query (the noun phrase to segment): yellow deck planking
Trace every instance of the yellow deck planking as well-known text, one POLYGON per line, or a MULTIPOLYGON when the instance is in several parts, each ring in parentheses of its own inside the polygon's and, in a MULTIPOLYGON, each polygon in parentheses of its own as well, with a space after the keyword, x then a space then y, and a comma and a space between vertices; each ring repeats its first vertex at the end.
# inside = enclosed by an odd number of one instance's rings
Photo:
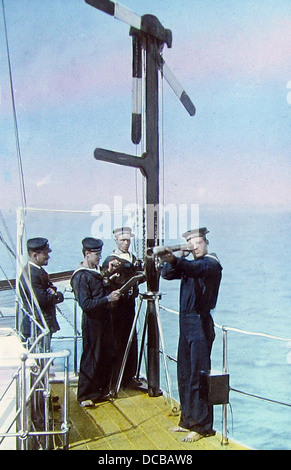
MULTIPOLYGON (((96 404, 94 408, 81 408, 76 399, 76 386, 70 386, 70 410, 69 415, 71 426, 69 440, 71 450, 160 450, 178 450, 182 451, 203 450, 247 450, 247 448, 230 440, 227 445, 221 445, 221 435, 217 432, 215 436, 204 438, 197 442, 191 443, 183 442, 182 438, 187 434, 183 433, 176 433, 169 431, 169 427, 177 425, 179 418, 176 414, 172 412, 170 404, 164 396, 154 397, 149 397, 145 391, 137 390, 121 390, 117 399, 113 401, 105 401, 96 404)), ((53 393, 62 396, 61 384, 53 384, 53 393)))

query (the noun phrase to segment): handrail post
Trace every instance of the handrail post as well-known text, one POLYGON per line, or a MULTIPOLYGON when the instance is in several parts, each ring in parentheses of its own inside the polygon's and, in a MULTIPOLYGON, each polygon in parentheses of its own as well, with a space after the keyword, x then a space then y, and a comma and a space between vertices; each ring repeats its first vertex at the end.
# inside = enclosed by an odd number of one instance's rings
MULTIPOLYGON (((50 369, 48 368, 45 373, 44 378, 43 384, 44 384, 43 394, 44 404, 44 429, 46 433, 45 438, 45 449, 49 451, 50 442, 49 433, 50 429, 49 422, 50 421, 49 414, 50 392, 49 375, 49 371, 50 369)), ((45 358, 42 362, 46 365, 47 361, 45 358)))
MULTIPOLYGON (((226 375, 228 372, 227 349, 227 330, 223 325, 222 329, 223 335, 223 371, 226 375)), ((227 408, 227 404, 223 404, 223 428, 222 441, 222 445, 228 445, 227 428, 227 418, 228 418, 227 414, 228 410, 227 408)))
POLYGON ((70 428, 69 423, 69 358, 70 354, 68 354, 64 359, 64 386, 63 409, 63 414, 62 418, 63 420, 61 428, 63 432, 64 435, 63 440, 63 450, 68 450, 69 448, 69 432, 70 428))
POLYGON ((25 353, 20 356, 21 362, 20 387, 20 424, 21 428, 20 433, 20 450, 27 450, 27 431, 28 433, 27 426, 27 415, 26 392, 26 361, 28 357, 25 353))

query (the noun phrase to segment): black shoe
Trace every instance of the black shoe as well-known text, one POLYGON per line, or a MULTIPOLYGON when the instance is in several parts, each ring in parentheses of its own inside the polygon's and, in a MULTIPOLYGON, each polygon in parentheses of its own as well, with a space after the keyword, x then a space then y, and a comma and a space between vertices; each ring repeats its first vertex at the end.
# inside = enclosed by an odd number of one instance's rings
POLYGON ((141 386, 142 386, 142 382, 139 380, 135 378, 132 378, 127 385, 128 388, 137 388, 141 386))

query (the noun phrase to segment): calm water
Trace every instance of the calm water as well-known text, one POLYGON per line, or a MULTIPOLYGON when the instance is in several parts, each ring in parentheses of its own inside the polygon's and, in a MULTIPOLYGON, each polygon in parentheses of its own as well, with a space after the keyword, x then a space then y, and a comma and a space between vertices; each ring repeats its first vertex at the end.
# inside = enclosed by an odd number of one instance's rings
MULTIPOLYGON (((291 308, 291 273, 289 267, 291 256, 290 234, 291 230, 291 213, 257 213, 204 210, 200 210, 200 226, 206 225, 209 229, 210 251, 216 252, 223 266, 223 276, 218 303, 213 315, 217 324, 230 326, 252 332, 259 332, 291 339, 291 323, 290 318, 291 308)), ((255 395, 284 403, 291 404, 291 344, 288 342, 228 332, 228 362, 231 387, 255 395)), ((229 436, 256 449, 291 449, 291 407, 268 402, 245 396, 231 391, 228 413, 228 424, 229 436)), ((82 258, 80 241, 85 236, 91 235, 93 219, 90 215, 56 214, 29 215, 27 223, 27 237, 48 236, 53 250, 47 271, 73 269, 82 258)), ((162 311, 161 316, 166 354, 176 357, 178 334, 178 315, 162 311)), ((179 282, 161 280, 162 305, 178 311, 179 282)), ((220 329, 217 329, 212 356, 212 365, 215 370, 222 370, 222 337, 220 329)), ((8 276, 15 276, 13 263, 0 246, 1 265, 8 276)), ((178 399, 176 381, 176 364, 169 361, 172 393, 178 399)), ((222 431, 222 406, 215 406, 215 429, 222 431)), ((14 238, 15 234, 14 221, 8 217, 6 221, 14 238)), ((113 242, 105 240, 104 257, 113 246, 113 242)), ((164 381, 163 365, 161 366, 163 385, 164 381)), ((5 235, 3 227, 0 232, 5 235)), ((5 277, 1 271, 0 278, 5 277)))

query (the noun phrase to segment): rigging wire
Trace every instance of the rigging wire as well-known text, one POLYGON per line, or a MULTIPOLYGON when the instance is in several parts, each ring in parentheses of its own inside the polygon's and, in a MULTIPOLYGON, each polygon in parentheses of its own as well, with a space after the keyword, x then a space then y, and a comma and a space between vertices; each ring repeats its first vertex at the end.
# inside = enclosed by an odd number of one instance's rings
POLYGON ((279 404, 284 406, 291 407, 291 404, 279 401, 272 399, 267 398, 253 394, 246 392, 230 387, 230 390, 250 397, 255 398, 272 403, 279 404))
MULTIPOLYGON (((215 322, 215 327, 226 330, 231 331, 237 332, 243 334, 254 336, 259 336, 277 340, 284 341, 291 341, 289 338, 284 338, 276 336, 263 333, 251 332, 232 327, 228 327, 222 326, 216 323, 215 322)), ((291 407, 291 404, 277 400, 272 399, 253 394, 236 389, 232 387, 229 387, 229 390, 238 393, 254 398, 260 399, 260 400, 281 405, 284 406, 291 407)), ((179 315, 178 311, 160 305, 159 308, 165 311, 179 315)), ((167 358, 172 361, 177 362, 176 358, 166 354, 167 358)))
POLYGON ((9 230, 4 217, 1 210, 0 211, 0 216, 1 220, 6 232, 7 236, 8 236, 11 248, 11 252, 12 250, 15 254, 16 250, 15 245, 13 241, 9 230))
POLYGON ((265 333, 253 332, 248 331, 233 327, 224 326, 218 325, 220 324, 215 323, 215 326, 218 328, 223 330, 236 332, 247 335, 254 336, 266 337, 267 338, 279 340, 283 341, 287 341, 287 342, 291 341, 291 339, 289 338, 285 338, 277 336, 271 335, 265 333))
POLYGON ((0 230, 0 240, 4 245, 7 249, 10 254, 15 258, 16 258, 16 254, 15 253, 12 249, 4 239, 3 235, 2 234, 0 230))
MULTIPOLYGON (((233 327, 226 326, 222 326, 215 322, 215 327, 229 331, 237 332, 243 334, 255 336, 259 336, 283 341, 287 341, 287 342, 291 341, 291 339, 289 338, 285 338, 277 336, 271 335, 265 333, 253 332, 248 331, 233 327)), ((160 305, 160 309, 162 309, 169 312, 174 314, 179 315, 179 312, 176 310, 160 305)))
POLYGON ((161 118, 160 116, 161 122, 161 152, 162 156, 161 160, 162 162, 162 175, 161 179, 162 187, 162 203, 163 211, 162 218, 161 237, 162 241, 161 244, 164 245, 165 241, 165 149, 164 126, 164 77, 162 71, 161 72, 160 88, 161 102, 160 112, 161 118))
POLYGON ((0 240, 1 242, 5 247, 9 255, 9 258, 11 262, 13 269, 15 269, 16 250, 13 241, 1 210, 0 211, 0 215, 1 221, 4 227, 6 232, 9 239, 9 244, 6 240, 0 229, 0 240))
POLYGON ((9 258, 11 261, 13 268, 15 268, 16 250, 11 236, 6 223, 3 215, 1 209, 0 212, 0 217, 6 231, 7 235, 9 239, 10 245, 6 241, 0 229, 0 240, 2 243, 6 248, 9 254, 9 258))
MULTIPOLYGON (((139 188, 139 180, 140 170, 135 168, 135 191, 136 213, 136 236, 134 239, 134 245, 136 254, 139 259, 143 259, 145 255, 145 242, 146 238, 145 219, 145 180, 144 176, 141 176, 141 182, 139 188), (139 242, 141 227, 142 229, 142 245, 140 248, 140 242, 139 242), (139 221, 141 216, 142 222, 139 221)), ((136 144, 136 156, 137 158, 145 152, 145 137, 146 133, 145 122, 146 124, 145 113, 146 106, 145 101, 145 94, 143 91, 142 96, 142 104, 141 108, 142 122, 142 126, 141 139, 140 144, 136 144)), ((146 89, 145 88, 145 84, 146 68, 145 64, 146 58, 145 50, 146 49, 142 48, 142 65, 143 69, 142 76, 142 90, 146 89)))
MULTIPOLYGON (((146 252, 146 178, 142 175, 142 249, 141 256, 143 260, 146 252)), ((142 141, 141 139, 142 147, 142 155, 146 149, 146 94, 147 93, 143 92, 143 104, 142 108, 143 112, 142 121, 142 141)), ((142 57, 143 71, 143 85, 142 89, 146 91, 146 51, 144 47, 142 50, 143 59, 142 57)))
POLYGON ((6 18, 4 0, 2 0, 2 8, 4 28, 6 48, 8 65, 11 96, 12 105, 13 113, 14 129, 16 142, 16 148, 18 167, 20 179, 20 188, 22 203, 23 208, 25 208, 27 204, 26 192, 25 190, 24 175, 22 161, 20 146, 19 134, 17 118, 15 99, 13 86, 12 69, 11 63, 9 46, 8 39, 8 35, 6 18))

